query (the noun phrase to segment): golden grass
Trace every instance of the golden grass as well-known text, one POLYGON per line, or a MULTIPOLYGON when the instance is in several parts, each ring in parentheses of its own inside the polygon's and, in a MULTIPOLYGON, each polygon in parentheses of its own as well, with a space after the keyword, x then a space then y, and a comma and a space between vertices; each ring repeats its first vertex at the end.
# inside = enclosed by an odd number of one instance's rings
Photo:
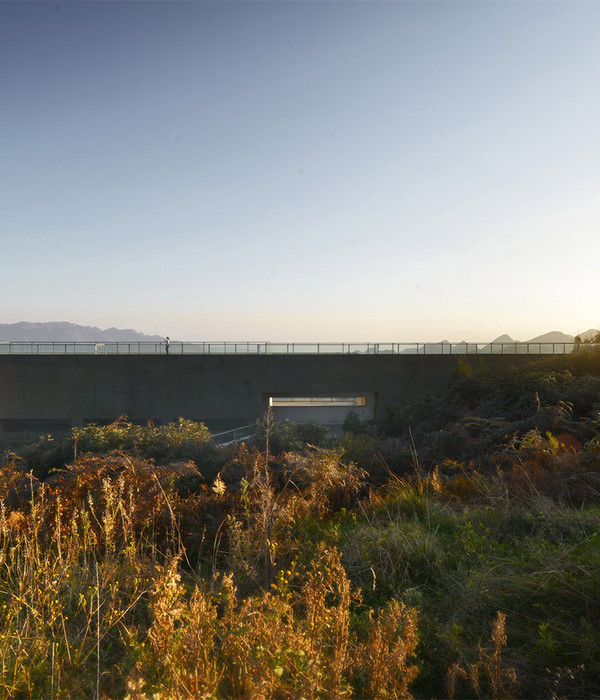
POLYGON ((361 605, 361 591, 352 586, 335 548, 320 548, 313 561, 280 566, 273 542, 281 535, 281 524, 290 522, 289 511, 272 490, 264 464, 256 464, 237 522, 223 513, 221 523, 228 528, 233 551, 236 542, 254 539, 256 559, 248 560, 262 586, 238 592, 234 573, 235 555, 226 551, 222 570, 191 569, 185 553, 185 538, 191 536, 189 518, 195 512, 197 526, 213 504, 231 497, 220 488, 202 490, 192 499, 182 499, 173 488, 173 475, 186 475, 189 464, 160 469, 142 460, 113 453, 104 457, 84 456, 59 477, 22 497, 18 507, 0 513, 0 697, 162 697, 343 698, 358 689, 374 697, 410 698, 409 687, 418 670, 410 661, 417 647, 416 612, 395 600, 377 613, 361 605), (358 627, 351 622, 358 614, 364 622, 358 627))

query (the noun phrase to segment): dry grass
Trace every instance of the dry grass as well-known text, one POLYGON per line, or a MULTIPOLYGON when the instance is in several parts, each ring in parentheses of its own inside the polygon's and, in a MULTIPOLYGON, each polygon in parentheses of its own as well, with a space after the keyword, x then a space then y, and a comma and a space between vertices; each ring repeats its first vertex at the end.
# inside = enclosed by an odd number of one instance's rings
POLYGON ((506 615, 498 610, 492 629, 491 637, 492 647, 491 651, 478 644, 479 658, 475 663, 466 664, 466 669, 455 662, 448 670, 447 687, 449 698, 455 698, 456 685, 458 681, 463 680, 468 681, 472 691, 479 697, 486 696, 482 691, 482 681, 487 680, 485 688, 489 690, 489 694, 493 700, 515 697, 517 678, 515 669, 505 665, 502 659, 502 649, 506 646, 507 640, 505 628, 506 620, 506 615))
POLYGON ((360 640, 350 628, 351 606, 359 600, 358 591, 352 589, 336 551, 322 551, 306 572, 304 583, 297 590, 291 579, 299 577, 290 570, 282 573, 270 591, 239 600, 232 577, 225 575, 211 591, 197 586, 189 597, 173 564, 153 592, 151 605, 152 623, 148 633, 148 646, 128 679, 129 697, 137 698, 158 690, 168 697, 186 696, 199 697, 205 696, 263 698, 349 698, 356 682, 364 683, 370 697, 410 698, 409 687, 418 670, 408 663, 416 648, 416 613, 395 601, 373 621, 371 612, 360 640))
MULTIPOLYGON (((234 498, 218 479, 212 489, 202 489, 192 500, 179 497, 173 479, 191 475, 189 463, 159 468, 146 461, 115 453, 103 457, 87 455, 38 490, 30 488, 30 497, 9 510, 2 508, 0 523, 0 697, 197 697, 350 697, 356 687, 378 697, 406 697, 418 669, 408 661, 416 651, 416 612, 395 601, 377 614, 361 605, 360 591, 351 585, 336 549, 321 548, 312 562, 279 567, 277 544, 291 518, 290 497, 274 491, 266 462, 258 460, 235 517, 222 513, 221 524, 230 546, 223 560, 229 573, 220 572, 214 559, 212 571, 192 570, 185 558, 191 515, 201 528, 201 515, 234 498), (248 548, 245 564, 254 580, 239 593, 234 570, 241 568, 241 542, 248 548), (359 609, 366 622, 353 630, 352 620, 359 609), (381 663, 395 672, 384 681, 381 663)), ((15 479, 13 467, 5 473, 11 485, 15 479)), ((308 503, 318 497, 308 489, 308 503)))
POLYGON ((311 448, 272 457, 255 449, 229 448, 217 478, 208 485, 190 460, 163 464, 118 452, 84 455, 42 484, 11 460, 0 472, 0 487, 7 498, 0 512, 0 697, 223 698, 391 698, 459 696, 514 697, 519 690, 537 696, 586 696, 599 678, 597 510, 569 509, 559 503, 553 485, 582 475, 572 466, 578 455, 534 434, 507 455, 521 471, 508 468, 485 474, 460 463, 442 463, 438 469, 415 468, 415 476, 401 479, 390 474, 387 486, 371 493, 365 472, 343 461, 341 451, 311 448))

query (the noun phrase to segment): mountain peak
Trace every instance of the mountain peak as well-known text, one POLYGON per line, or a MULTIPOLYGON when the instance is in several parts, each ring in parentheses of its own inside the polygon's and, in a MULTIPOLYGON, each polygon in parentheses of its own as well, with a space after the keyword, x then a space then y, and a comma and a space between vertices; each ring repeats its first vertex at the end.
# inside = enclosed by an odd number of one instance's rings
POLYGON ((517 341, 516 341, 507 334, 504 334, 490 342, 495 343, 506 343, 519 342, 517 341))
POLYGON ((596 329, 588 329, 588 330, 582 333, 578 334, 582 341, 590 341, 594 339, 598 335, 599 331, 596 329))
POLYGON ((545 334, 538 336, 527 341, 527 342, 532 343, 566 343, 573 342, 574 336, 563 333, 559 331, 552 331, 545 334))
POLYGON ((97 327, 85 326, 67 322, 32 322, 24 321, 12 324, 0 324, 0 341, 25 342, 155 342, 161 342, 163 338, 157 335, 147 335, 131 329, 119 329, 112 327, 103 331, 97 327))

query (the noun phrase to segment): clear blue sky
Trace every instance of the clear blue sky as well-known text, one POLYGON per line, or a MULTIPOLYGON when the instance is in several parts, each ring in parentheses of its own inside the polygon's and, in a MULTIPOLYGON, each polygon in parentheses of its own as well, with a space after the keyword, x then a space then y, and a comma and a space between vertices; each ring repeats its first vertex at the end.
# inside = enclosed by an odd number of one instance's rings
POLYGON ((504 332, 522 340, 553 329, 573 333, 600 325, 600 2, 251 2, 0 2, 0 260, 0 322, 57 321, 127 328, 189 340, 489 340, 504 332))

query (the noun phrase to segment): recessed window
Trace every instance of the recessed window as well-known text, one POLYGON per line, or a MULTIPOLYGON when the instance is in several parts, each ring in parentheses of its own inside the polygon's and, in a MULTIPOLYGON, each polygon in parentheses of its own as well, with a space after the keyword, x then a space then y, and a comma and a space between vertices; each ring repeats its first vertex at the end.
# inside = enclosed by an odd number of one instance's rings
POLYGON ((367 398, 363 396, 349 397, 301 397, 297 396, 289 397, 269 397, 269 406, 274 407, 316 407, 320 406, 327 407, 344 407, 367 406, 367 398))

